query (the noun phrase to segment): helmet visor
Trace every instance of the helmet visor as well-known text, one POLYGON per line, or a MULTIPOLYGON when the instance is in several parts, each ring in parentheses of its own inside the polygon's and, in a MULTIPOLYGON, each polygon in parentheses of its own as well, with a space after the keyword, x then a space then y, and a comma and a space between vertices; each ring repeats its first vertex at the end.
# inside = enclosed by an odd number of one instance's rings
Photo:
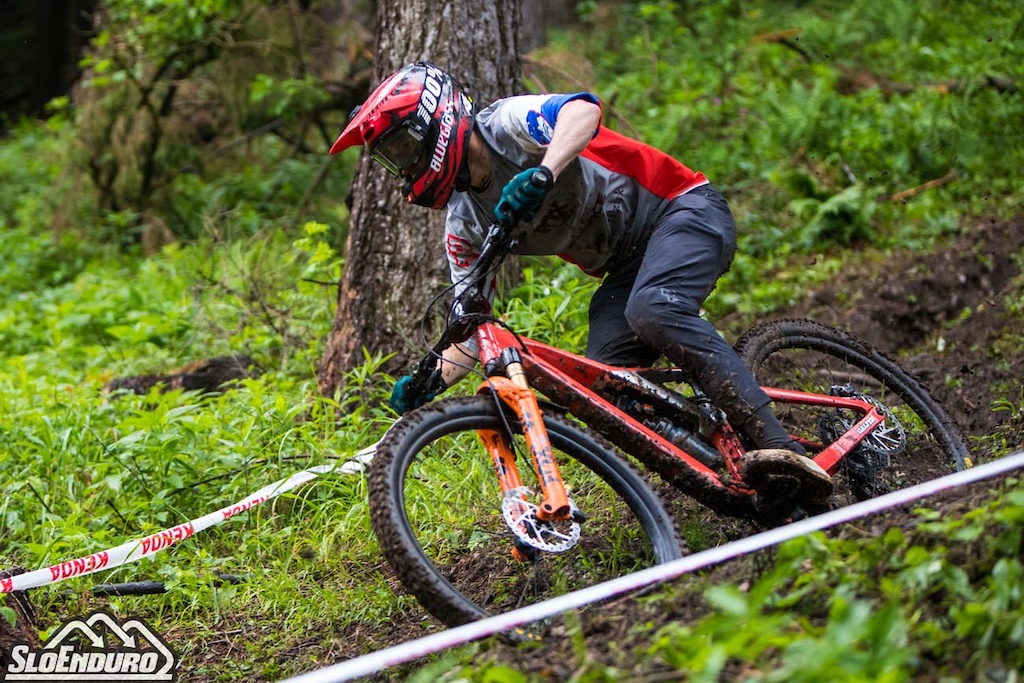
POLYGON ((403 125, 389 132, 380 138, 370 149, 371 157, 391 173, 398 176, 410 176, 415 175, 424 159, 424 136, 422 132, 407 122, 403 125))

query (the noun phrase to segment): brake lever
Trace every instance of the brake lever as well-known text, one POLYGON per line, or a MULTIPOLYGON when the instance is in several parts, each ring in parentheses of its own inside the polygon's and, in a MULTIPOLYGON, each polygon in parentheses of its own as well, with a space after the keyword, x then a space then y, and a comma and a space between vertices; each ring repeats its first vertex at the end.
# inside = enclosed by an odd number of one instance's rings
POLYGON ((506 253, 512 249, 522 239, 526 232, 526 228, 521 226, 518 221, 510 220, 509 222, 497 221, 493 222, 490 226, 481 249, 482 254, 487 253, 489 248, 493 247, 495 243, 503 248, 506 253))
POLYGON ((442 388, 442 374, 439 361, 441 355, 433 349, 413 366, 410 374, 409 389, 410 393, 417 394, 435 393, 442 388))

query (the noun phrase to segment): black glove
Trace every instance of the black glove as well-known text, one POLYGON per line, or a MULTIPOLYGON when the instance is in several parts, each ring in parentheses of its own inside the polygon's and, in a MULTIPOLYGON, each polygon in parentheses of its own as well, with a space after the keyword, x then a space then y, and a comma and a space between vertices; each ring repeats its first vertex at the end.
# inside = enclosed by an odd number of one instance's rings
POLYGON ((541 206, 545 197, 554 185, 554 179, 552 171, 544 166, 537 166, 521 172, 512 178, 503 188, 501 198, 494 210, 494 214, 497 220, 504 226, 514 225, 521 220, 531 220, 541 206))

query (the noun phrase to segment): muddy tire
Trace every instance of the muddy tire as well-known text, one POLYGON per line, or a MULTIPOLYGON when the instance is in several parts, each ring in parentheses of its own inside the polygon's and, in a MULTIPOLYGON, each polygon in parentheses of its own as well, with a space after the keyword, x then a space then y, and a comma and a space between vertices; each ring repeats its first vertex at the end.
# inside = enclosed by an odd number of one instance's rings
MULTIPOLYGON (((902 430, 893 428, 890 434, 876 428, 877 439, 849 454, 836 473, 837 494, 860 500, 967 468, 971 460, 966 441, 952 419, 920 383, 894 361, 862 341, 833 327, 807 320, 780 320, 758 324, 746 332, 736 344, 737 350, 762 386, 826 393, 833 387, 843 387, 876 400, 894 415, 902 430)), ((773 409, 789 432, 810 441, 830 441, 850 425, 852 416, 839 414, 835 409, 776 403, 773 409)))
POLYGON ((673 521, 657 496, 635 469, 598 435, 559 415, 545 415, 544 419, 562 475, 577 506, 586 516, 578 544, 562 553, 538 552, 534 562, 519 562, 512 557, 513 537, 501 515, 501 495, 492 461, 474 432, 479 429, 506 431, 506 423, 513 426, 518 453, 517 465, 525 484, 536 488, 516 420, 499 412, 493 396, 483 395, 440 400, 407 414, 380 443, 369 473, 369 502, 373 528, 387 560, 405 587, 427 611, 449 626, 463 624, 683 556, 673 521))

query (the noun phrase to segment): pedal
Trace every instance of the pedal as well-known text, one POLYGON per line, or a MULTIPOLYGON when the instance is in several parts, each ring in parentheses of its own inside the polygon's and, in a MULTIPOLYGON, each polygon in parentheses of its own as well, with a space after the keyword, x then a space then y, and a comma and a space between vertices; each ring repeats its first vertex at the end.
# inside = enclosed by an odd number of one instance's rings
POLYGON ((801 487, 800 479, 783 475, 770 475, 757 484, 754 499, 754 508, 760 512, 767 512, 776 511, 782 508, 791 508, 796 501, 796 497, 801 487))
POLYGON ((760 499, 760 510, 775 509, 796 504, 815 506, 825 503, 832 494, 833 485, 830 477, 811 460, 786 450, 771 449, 748 452, 740 462, 740 474, 747 485, 756 490, 760 499))

